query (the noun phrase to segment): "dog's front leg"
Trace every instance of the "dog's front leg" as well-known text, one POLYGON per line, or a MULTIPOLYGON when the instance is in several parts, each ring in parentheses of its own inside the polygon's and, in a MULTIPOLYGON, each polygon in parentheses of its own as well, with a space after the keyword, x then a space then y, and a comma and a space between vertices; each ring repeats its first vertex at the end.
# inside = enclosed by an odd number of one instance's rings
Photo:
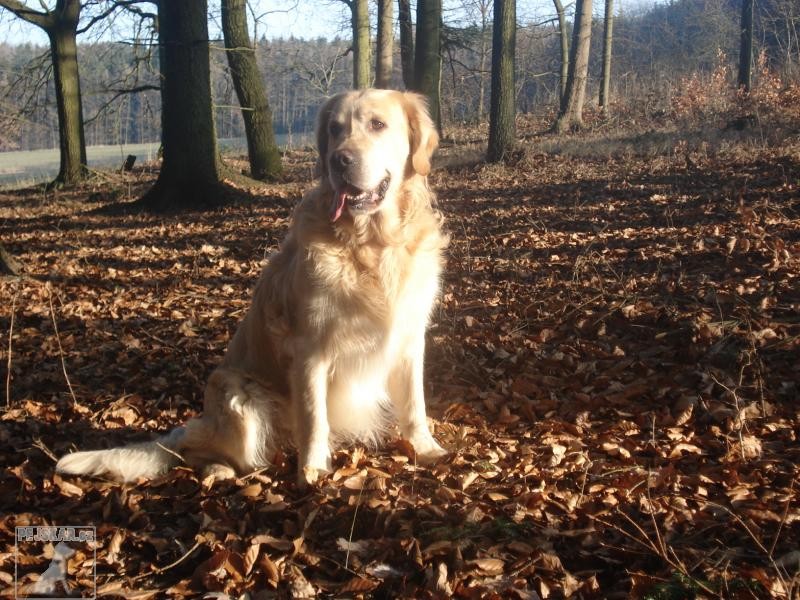
POLYGON ((315 483, 321 473, 330 472, 331 466, 329 439, 330 430, 327 412, 328 362, 313 356, 304 361, 299 361, 292 374, 292 387, 295 443, 298 449, 298 483, 302 486, 315 483))
POLYGON ((430 463, 448 454, 433 438, 427 423, 424 395, 423 374, 424 350, 424 336, 410 347, 396 362, 389 376, 389 394, 396 411, 402 434, 413 446, 420 461, 430 463))

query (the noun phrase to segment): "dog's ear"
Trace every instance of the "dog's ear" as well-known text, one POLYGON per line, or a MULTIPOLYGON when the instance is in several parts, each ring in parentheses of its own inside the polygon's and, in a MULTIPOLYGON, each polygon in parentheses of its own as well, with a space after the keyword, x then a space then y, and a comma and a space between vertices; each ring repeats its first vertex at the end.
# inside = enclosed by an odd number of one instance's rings
POLYGON ((327 175, 327 170, 326 157, 328 145, 328 131, 329 119, 334 106, 342 94, 338 94, 326 100, 319 110, 316 123, 316 138, 318 154, 314 172, 315 177, 323 177, 327 175))
POLYGON ((403 95, 410 133, 410 148, 411 164, 415 172, 426 177, 431 171, 431 160, 433 153, 438 146, 439 136, 435 126, 429 114, 427 102, 424 96, 406 91, 403 95))

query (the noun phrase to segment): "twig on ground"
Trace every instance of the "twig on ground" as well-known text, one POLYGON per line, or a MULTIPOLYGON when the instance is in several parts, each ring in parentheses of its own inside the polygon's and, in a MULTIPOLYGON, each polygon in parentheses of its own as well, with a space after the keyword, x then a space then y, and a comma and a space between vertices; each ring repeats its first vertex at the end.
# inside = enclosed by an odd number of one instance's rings
POLYGON ((47 456, 54 462, 58 462, 58 458, 44 443, 40 438, 36 438, 33 443, 33 446, 41 451, 47 456))
POLYGON ((134 581, 150 576, 163 573, 175 567, 180 564, 190 556, 201 545, 201 541, 196 541, 194 545, 180 557, 173 562, 163 567, 157 567, 151 572, 143 573, 131 579, 134 581))
POLYGON ((12 348, 13 332, 15 321, 15 309, 21 287, 20 283, 18 280, 12 303, 10 321, 8 340, 7 370, 6 383, 6 407, 10 407, 11 393, 12 354, 12 348))
POLYGON ((155 443, 159 448, 168 453, 174 456, 179 459, 182 464, 186 464, 185 460, 180 454, 173 450, 156 441, 155 443))
POLYGON ((791 503, 793 496, 793 490, 795 482, 795 478, 793 477, 790 483, 789 490, 782 517, 769 550, 769 555, 772 559, 775 548, 778 541, 784 525, 786 522, 791 503))
POLYGON ((48 281, 45 287, 48 293, 48 298, 52 321, 58 347, 62 369, 73 403, 73 407, 77 407, 79 405, 67 372, 64 353, 57 324, 52 297, 52 288, 48 281))
POLYGON ((737 414, 735 423, 738 423, 737 432, 739 440, 739 447, 741 459, 746 462, 746 457, 744 447, 743 430, 746 424, 742 410, 741 410, 738 396, 735 390, 719 381, 712 371, 708 371, 709 375, 714 382, 725 390, 733 397, 735 410, 737 414))
MULTIPOLYGON (((754 543, 769 561, 776 576, 778 581, 786 592, 788 598, 789 591, 792 587, 787 580, 787 575, 776 562, 773 557, 771 551, 766 548, 762 542, 743 519, 729 508, 721 504, 711 501, 706 500, 707 504, 711 505, 724 511, 728 514, 743 528, 754 543)), ((777 542, 778 536, 780 529, 776 533, 775 542, 777 542)), ((771 549, 774 550, 774 542, 771 549)))
POLYGON ((264 472, 269 470, 270 466, 266 466, 255 470, 248 473, 237 478, 244 482, 264 472))
POLYGON ((361 485, 355 508, 348 539, 348 545, 346 553, 344 569, 349 569, 349 559, 352 542, 356 520, 361 501, 363 490, 366 483, 367 475, 365 474, 364 478, 361 485))
POLYGON ((617 512, 633 527, 637 530, 641 538, 632 534, 615 524, 597 517, 591 517, 595 520, 612 529, 653 552, 667 564, 691 581, 706 593, 713 596, 719 596, 716 592, 701 581, 692 576, 682 561, 678 558, 676 553, 671 548, 667 549, 663 546, 664 542, 656 525, 656 534, 660 543, 657 544, 651 539, 638 523, 637 523, 621 509, 617 512))

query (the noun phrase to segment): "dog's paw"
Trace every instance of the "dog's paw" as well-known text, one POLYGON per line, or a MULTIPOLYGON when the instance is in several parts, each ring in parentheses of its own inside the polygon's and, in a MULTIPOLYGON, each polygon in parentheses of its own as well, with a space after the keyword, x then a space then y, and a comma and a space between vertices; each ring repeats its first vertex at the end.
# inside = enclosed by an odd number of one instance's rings
POLYGON ((201 474, 203 481, 209 480, 209 482, 213 484, 213 482, 222 480, 235 478, 236 476, 234 469, 226 465, 215 463, 203 465, 201 474))
POLYGON ((416 436, 409 440, 413 447, 417 458, 417 462, 421 464, 432 464, 449 454, 444 448, 442 448, 430 434, 426 432, 428 434, 416 436))
POLYGON ((298 487, 305 488, 310 485, 314 485, 321 477, 328 473, 332 472, 332 463, 330 455, 323 457, 318 457, 317 460, 307 460, 300 463, 298 470, 298 487))

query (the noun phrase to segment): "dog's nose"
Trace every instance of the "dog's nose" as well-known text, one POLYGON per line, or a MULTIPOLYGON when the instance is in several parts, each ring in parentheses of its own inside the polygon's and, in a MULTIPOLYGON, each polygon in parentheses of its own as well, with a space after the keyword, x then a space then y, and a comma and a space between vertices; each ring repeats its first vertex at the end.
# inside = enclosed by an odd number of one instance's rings
POLYGON ((333 167, 338 170, 344 170, 355 163, 355 156, 352 152, 345 150, 339 150, 333 153, 331 160, 332 166, 333 167))

